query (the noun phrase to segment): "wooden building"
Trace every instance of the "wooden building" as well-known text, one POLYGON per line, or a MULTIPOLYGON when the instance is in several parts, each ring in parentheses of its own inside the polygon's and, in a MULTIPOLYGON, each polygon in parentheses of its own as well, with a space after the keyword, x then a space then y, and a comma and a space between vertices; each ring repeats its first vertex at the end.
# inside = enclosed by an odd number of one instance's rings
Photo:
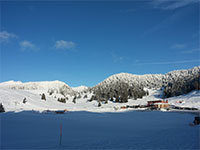
POLYGON ((169 106, 168 100, 164 101, 166 100, 156 100, 154 101, 149 101, 147 102, 147 106, 157 108, 169 108, 170 104, 169 106))
POLYGON ((170 105, 167 103, 156 103, 153 105, 157 108, 169 108, 170 105))

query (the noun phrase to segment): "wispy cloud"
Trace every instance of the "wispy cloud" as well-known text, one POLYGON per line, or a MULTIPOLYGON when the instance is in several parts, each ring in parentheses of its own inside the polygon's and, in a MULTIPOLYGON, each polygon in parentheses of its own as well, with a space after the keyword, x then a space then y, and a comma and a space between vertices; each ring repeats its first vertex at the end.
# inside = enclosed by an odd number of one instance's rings
POLYGON ((133 64, 136 65, 163 65, 176 64, 180 64, 195 63, 200 63, 200 60, 180 60, 178 61, 173 61, 159 62, 153 62, 141 63, 133 64))
POLYGON ((124 57, 120 56, 119 56, 113 52, 112 51, 111 55, 113 62, 116 63, 120 62, 121 63, 124 59, 124 57))
POLYGON ((57 41, 56 42, 54 46, 56 49, 69 49, 74 48, 76 44, 75 43, 71 41, 59 40, 57 41))
POLYGON ((161 21, 160 23, 156 24, 148 29, 149 30, 144 31, 144 33, 140 36, 142 37, 147 36, 145 35, 151 34, 162 29, 163 31, 163 28, 167 28, 171 26, 171 25, 175 23, 181 18, 185 15, 186 12, 182 13, 184 12, 177 11, 179 12, 175 12, 173 15, 169 16, 161 21))
POLYGON ((194 49, 182 51, 183 54, 190 54, 198 52, 197 53, 199 52, 200 54, 200 48, 196 48, 194 49))
POLYGON ((122 56, 117 55, 114 51, 113 53, 112 51, 111 56, 114 63, 119 63, 117 62, 121 63, 124 59, 124 57, 122 56))
POLYGON ((32 43, 32 42, 25 40, 26 41, 21 41, 19 44, 22 51, 31 50, 37 50, 40 48, 36 47, 37 46, 32 43))
POLYGON ((175 44, 170 47, 173 49, 181 49, 186 48, 186 44, 175 44))
POLYGON ((180 8, 194 3, 200 2, 200 0, 153 0, 151 4, 153 4, 155 8, 157 8, 165 10, 172 10, 180 8))
POLYGON ((0 40, 1 44, 3 42, 9 42, 11 39, 16 38, 18 37, 15 35, 15 34, 7 32, 8 31, 1 31, 0 34, 0 40))
MULTIPOLYGON (((164 30, 164 28, 168 28, 172 25, 177 22, 186 15, 188 15, 192 13, 191 9, 190 9, 183 10, 178 10, 173 12, 173 14, 165 18, 164 18, 159 22, 153 26, 146 30, 141 35, 141 37, 144 37, 148 35, 158 31, 160 30, 164 30)), ((150 3, 152 5, 156 8, 166 10, 179 8, 181 7, 195 3, 200 2, 200 0, 151 0, 150 3)))

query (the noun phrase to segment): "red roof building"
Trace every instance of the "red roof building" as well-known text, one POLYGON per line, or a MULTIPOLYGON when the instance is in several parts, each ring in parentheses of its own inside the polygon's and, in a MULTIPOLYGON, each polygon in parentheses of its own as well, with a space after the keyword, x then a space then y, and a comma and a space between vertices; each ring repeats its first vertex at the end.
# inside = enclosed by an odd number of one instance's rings
POLYGON ((168 104, 166 103, 168 103, 168 100, 157 100, 153 101, 148 101, 147 104, 149 106, 154 105, 158 103, 168 104))

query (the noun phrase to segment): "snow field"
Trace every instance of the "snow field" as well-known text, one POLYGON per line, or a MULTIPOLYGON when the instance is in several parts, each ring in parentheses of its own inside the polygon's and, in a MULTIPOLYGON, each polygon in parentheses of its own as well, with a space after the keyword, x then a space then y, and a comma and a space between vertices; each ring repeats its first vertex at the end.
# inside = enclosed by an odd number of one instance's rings
POLYGON ((71 112, 64 114, 41 113, 29 111, 25 111, 16 113, 10 112, 0 114, 1 120, 1 149, 191 149, 200 149, 199 140, 199 126, 192 127, 188 124, 193 121, 195 114, 189 113, 162 112, 156 111, 132 111, 120 113, 97 113, 81 111, 71 112), (60 124, 62 124, 62 144, 59 146, 60 128, 60 124))

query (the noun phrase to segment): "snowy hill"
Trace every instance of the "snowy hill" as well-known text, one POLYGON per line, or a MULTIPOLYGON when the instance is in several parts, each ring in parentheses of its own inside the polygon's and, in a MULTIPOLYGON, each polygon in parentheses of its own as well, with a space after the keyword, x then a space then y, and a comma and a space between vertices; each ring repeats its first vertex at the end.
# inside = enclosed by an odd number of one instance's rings
POLYGON ((55 80, 57 81, 49 81, 33 82, 29 82, 23 83, 20 81, 12 81, 14 80, 11 81, 0 83, 0 87, 6 87, 12 89, 20 89, 31 90, 35 90, 48 89, 57 88, 57 89, 63 86, 65 86, 69 87, 66 83, 59 81, 55 80))
POLYGON ((109 77, 102 82, 97 85, 98 86, 103 86, 105 87, 110 84, 120 82, 120 81, 123 82, 128 83, 130 85, 141 85, 145 87, 155 88, 158 87, 162 86, 162 81, 164 77, 164 75, 160 74, 151 75, 153 74, 142 75, 135 75, 127 73, 118 73, 120 74, 116 74, 109 77))
POLYGON ((76 87, 72 87, 73 90, 77 92, 81 92, 87 90, 89 88, 86 86, 81 85, 81 86, 76 87))
POLYGON ((119 102, 127 102, 127 98, 131 98, 135 99, 140 98, 148 94, 144 89, 144 88, 153 89, 159 89, 163 88, 165 89, 164 94, 165 97, 177 96, 182 94, 186 94, 193 90, 199 90, 200 71, 200 67, 199 66, 191 69, 185 70, 178 70, 170 72, 164 75, 160 74, 154 74, 156 75, 151 74, 143 75, 135 75, 126 73, 122 73, 111 76, 92 88, 95 94, 94 99, 102 100, 107 99, 113 99, 113 97, 116 99, 123 99, 123 100, 119 102))
POLYGON ((66 83, 59 81, 55 80, 57 81, 49 81, 33 82, 29 82, 23 83, 19 81, 15 82, 16 81, 11 81, 0 83, 0 88, 6 88, 16 90, 30 90, 44 92, 59 93, 65 95, 73 95, 75 92, 72 88, 67 85, 66 83))
POLYGON ((198 108, 200 111, 200 91, 194 90, 196 91, 193 91, 187 94, 179 96, 169 98, 169 103, 176 106, 185 107, 194 108, 198 108))
POLYGON ((2 103, 6 111, 37 110, 41 111, 49 109, 66 109, 74 111, 82 110, 89 111, 106 111, 110 112, 118 110, 121 106, 130 105, 145 105, 150 100, 158 100, 164 98, 167 94, 171 96, 171 98, 168 98, 170 104, 184 106, 189 107, 189 106, 200 109, 200 96, 199 91, 200 71, 200 67, 195 67, 188 70, 183 70, 173 71, 168 73, 164 75, 160 74, 150 75, 152 74, 142 75, 135 75, 126 73, 122 73, 111 76, 92 88, 90 88, 83 86, 73 88, 69 87, 66 83, 59 81, 54 81, 32 82, 23 83, 19 81, 11 81, 0 83, 0 103, 2 103), (42 100, 42 94, 44 94, 46 100, 42 100), (177 103, 177 101, 185 101, 182 103, 177 103), (24 99, 26 99, 26 103, 22 103, 24 99))
POLYGON ((166 84, 166 83, 178 80, 179 78, 183 78, 187 80, 187 79, 192 78, 195 76, 199 76, 200 74, 200 65, 199 67, 195 67, 191 69, 187 70, 178 70, 170 72, 164 75, 160 74, 153 74, 139 75, 135 75, 127 73, 122 73, 111 76, 103 81, 104 82, 99 83, 97 86, 101 85, 105 86, 105 85, 110 83, 113 82, 117 82, 120 80, 130 84, 130 85, 132 84, 141 85, 147 88, 152 88, 161 87, 161 86, 166 84))
MULTIPOLYGON (((56 98, 53 96, 46 94, 46 100, 41 100, 41 95, 35 92, 26 90, 17 90, 2 88, 0 88, 0 103, 2 103, 5 109, 5 111, 13 111, 34 110, 40 111, 49 110, 62 110, 66 109, 70 111, 81 111, 102 112, 114 112, 125 111, 120 109, 121 106, 131 105, 146 105, 148 101, 153 100, 157 100, 161 99, 162 95, 162 90, 153 90, 149 89, 149 96, 146 96, 141 99, 135 100, 129 99, 127 103, 117 103, 109 101, 108 102, 107 104, 102 103, 102 107, 98 107, 98 102, 96 101, 88 102, 88 100, 93 95, 91 94, 87 94, 89 98, 78 98, 76 99, 76 103, 73 103, 73 95, 72 97, 68 96, 68 98, 65 103, 58 102, 57 99, 60 95, 55 95, 57 96, 56 98), (27 103, 23 103, 24 98, 26 98, 27 103)), ((194 91, 188 94, 176 97, 169 98, 169 103, 174 105, 186 107, 192 107, 200 109, 200 91, 194 91), (178 101, 182 101, 184 103, 177 103, 178 101)))
POLYGON ((166 84, 170 82, 176 81, 180 78, 184 78, 186 80, 193 78, 200 75, 200 66, 190 69, 186 70, 178 70, 170 72, 164 75, 162 74, 151 74, 141 75, 137 75, 126 73, 121 73, 113 75, 109 77, 97 85, 97 86, 101 86, 105 87, 110 84, 112 83, 116 83, 120 81, 122 81, 129 84, 130 85, 140 85, 147 88, 159 88, 166 84))

